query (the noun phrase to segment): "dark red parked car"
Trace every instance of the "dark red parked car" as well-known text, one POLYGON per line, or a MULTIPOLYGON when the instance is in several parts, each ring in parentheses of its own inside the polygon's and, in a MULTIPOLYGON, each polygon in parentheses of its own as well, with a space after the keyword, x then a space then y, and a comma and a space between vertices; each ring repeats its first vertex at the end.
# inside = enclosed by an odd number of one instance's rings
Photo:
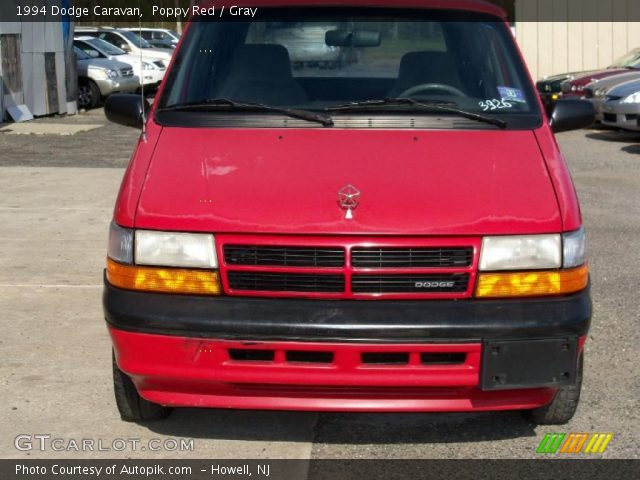
POLYGON ((259 13, 242 21, 192 19, 152 108, 137 96, 111 96, 105 110, 111 121, 145 128, 123 179, 110 232, 103 307, 114 349, 114 387, 121 418, 135 421, 165 417, 176 406, 259 409, 350 411, 445 411, 524 410, 538 423, 564 423, 572 417, 580 396, 584 347, 591 316, 588 269, 584 249, 584 231, 576 194, 553 132, 583 127, 594 121, 592 104, 578 100, 559 102, 548 120, 501 9, 477 0, 342 0, 323 3, 309 0, 254 0, 259 13), (288 49, 272 41, 288 31, 326 23, 328 18, 338 26, 316 41, 347 51, 349 60, 333 69, 310 66, 293 70, 288 49))
POLYGON ((635 70, 640 70, 640 47, 632 50, 605 69, 587 72, 581 75, 577 75, 570 78, 561 83, 561 90, 564 97, 576 97, 578 98, 583 96, 585 87, 592 82, 620 74, 635 70))

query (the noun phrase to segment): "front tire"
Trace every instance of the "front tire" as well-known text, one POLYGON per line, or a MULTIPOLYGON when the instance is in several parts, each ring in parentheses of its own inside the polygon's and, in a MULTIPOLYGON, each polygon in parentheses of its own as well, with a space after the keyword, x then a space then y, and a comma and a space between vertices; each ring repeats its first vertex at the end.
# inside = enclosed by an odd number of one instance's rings
POLYGON ((82 109, 89 109, 97 107, 100 101, 100 91, 97 85, 91 80, 86 79, 80 81, 78 85, 78 107, 82 109))
POLYGON ((564 386, 559 388, 551 402, 545 406, 524 412, 525 417, 535 423, 541 425, 560 425, 565 424, 572 419, 577 409, 579 403, 583 376, 583 355, 581 355, 578 362, 578 367, 576 373, 576 381, 575 385, 564 386))
POLYGON ((129 422, 160 420, 164 419, 171 413, 172 409, 148 401, 140 396, 131 379, 123 372, 119 369, 115 360, 115 356, 112 352, 112 361, 114 392, 117 406, 122 420, 129 422))

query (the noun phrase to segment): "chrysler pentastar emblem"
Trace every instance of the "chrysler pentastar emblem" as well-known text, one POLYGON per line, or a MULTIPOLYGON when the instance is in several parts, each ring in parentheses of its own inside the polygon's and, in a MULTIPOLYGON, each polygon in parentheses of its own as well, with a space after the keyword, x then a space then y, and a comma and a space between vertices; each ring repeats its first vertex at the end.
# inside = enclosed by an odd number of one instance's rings
POLYGON ((338 191, 338 203, 342 209, 346 210, 345 219, 353 219, 353 211, 357 208, 361 194, 359 190, 352 185, 348 184, 338 191))

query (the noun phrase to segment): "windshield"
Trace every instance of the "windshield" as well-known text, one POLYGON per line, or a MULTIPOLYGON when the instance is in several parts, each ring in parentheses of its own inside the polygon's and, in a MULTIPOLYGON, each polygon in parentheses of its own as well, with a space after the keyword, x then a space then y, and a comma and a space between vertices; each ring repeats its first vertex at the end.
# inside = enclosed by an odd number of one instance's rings
POLYGON ((97 50, 105 55, 110 56, 117 56, 127 54, 123 50, 99 38, 82 39, 82 41, 93 47, 97 50))
MULTIPOLYGON (((470 112, 503 117, 526 117, 536 125, 540 120, 536 97, 514 45, 511 33, 504 23, 492 17, 476 14, 454 15, 441 11, 419 10, 384 10, 388 15, 381 16, 378 9, 372 16, 371 10, 351 8, 347 10, 334 9, 330 15, 309 14, 306 19, 292 21, 290 15, 280 22, 275 13, 267 20, 224 22, 195 21, 187 32, 159 104, 160 108, 224 98, 234 101, 317 111, 331 111, 332 107, 392 98, 409 98, 417 101, 447 105, 470 112)), ((367 115, 411 110, 412 115, 442 115, 442 111, 430 111, 407 102, 379 102, 365 106, 367 115)), ((333 115, 346 115, 345 109, 333 110, 333 115)))
POLYGON ((145 39, 132 32, 124 30, 119 31, 119 33, 128 40, 136 46, 146 49, 152 47, 145 39))
POLYGON ((87 60, 92 58, 88 55, 82 50, 76 46, 74 44, 74 52, 78 60, 87 60))
POLYGON ((624 68, 629 67, 640 68, 640 65, 638 65, 640 62, 640 50, 634 50, 629 52, 615 61, 611 66, 615 68, 624 68))

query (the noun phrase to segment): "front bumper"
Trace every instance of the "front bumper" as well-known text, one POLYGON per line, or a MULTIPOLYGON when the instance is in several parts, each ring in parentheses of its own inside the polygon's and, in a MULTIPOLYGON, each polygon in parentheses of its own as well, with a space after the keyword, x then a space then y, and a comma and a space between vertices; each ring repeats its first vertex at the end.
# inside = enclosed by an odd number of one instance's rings
POLYGON ((602 123, 604 125, 635 131, 639 130, 638 123, 640 116, 640 104, 622 104, 619 102, 605 102, 602 107, 602 112, 603 116, 602 123))
POLYGON ((127 77, 117 77, 113 79, 98 80, 94 80, 100 91, 102 97, 105 97, 115 93, 127 93, 136 91, 139 88, 140 80, 138 76, 135 75, 127 77))
POLYGON ((142 397, 162 405, 272 409, 373 411, 469 411, 537 408, 550 402, 559 386, 574 383, 577 359, 589 326, 591 307, 588 290, 568 297, 509 301, 335 301, 182 296, 124 291, 105 284, 104 308, 119 367, 132 378, 142 397))
POLYGON ((145 87, 153 88, 159 86, 161 83, 165 74, 166 70, 160 70, 154 69, 156 70, 143 70, 143 83, 145 87))

